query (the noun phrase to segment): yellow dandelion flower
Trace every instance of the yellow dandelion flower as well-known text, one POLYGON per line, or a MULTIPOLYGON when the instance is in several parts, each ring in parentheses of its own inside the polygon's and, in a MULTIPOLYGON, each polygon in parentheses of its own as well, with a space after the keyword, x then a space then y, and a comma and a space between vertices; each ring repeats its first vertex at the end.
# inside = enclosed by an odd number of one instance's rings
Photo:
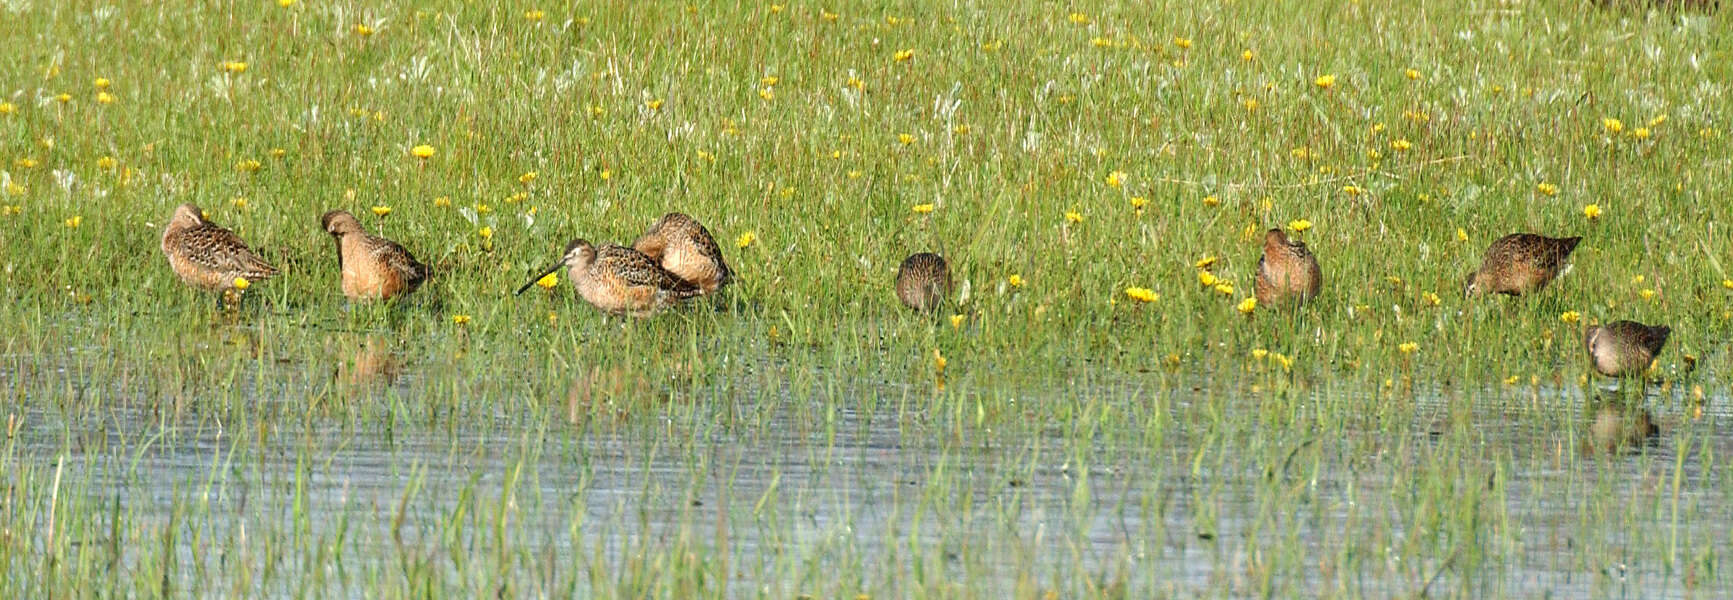
POLYGON ((1655 290, 1650 288, 1646 288, 1639 291, 1639 295, 1642 299, 1647 300, 1651 300, 1658 294, 1655 290))
POLYGON ((1722 282, 1723 287, 1730 290, 1733 290, 1733 279, 1724 279, 1722 282))
POLYGON ((536 281, 536 285, 545 289, 552 289, 558 285, 558 276, 557 272, 551 272, 545 275, 536 281))
POLYGON ((1648 139, 1651 135, 1651 130, 1646 127, 1639 127, 1634 129, 1632 133, 1633 137, 1640 139, 1648 139))
POLYGON ((1328 89, 1334 86, 1337 78, 1332 74, 1319 75, 1314 81, 1314 84, 1318 87, 1324 89, 1328 89))
POLYGON ((14 161, 15 166, 21 169, 30 169, 39 165, 38 161, 32 158, 19 158, 14 161))
POLYGON ((1391 149, 1400 152, 1404 152, 1410 150, 1412 147, 1412 143, 1404 138, 1399 138, 1399 139, 1392 141, 1390 145, 1391 149))
POLYGON ((1346 185, 1341 189, 1344 193, 1350 196, 1359 196, 1364 190, 1358 186, 1350 185, 1346 185))
POLYGON ((755 233, 748 231, 740 234, 736 239, 737 248, 746 248, 750 246, 755 242, 756 238, 755 233))
POLYGON ((1147 204, 1147 198, 1140 196, 1133 196, 1129 198, 1130 205, 1136 210, 1141 211, 1147 204))
POLYGON ((518 176, 518 181, 523 184, 528 184, 534 181, 538 176, 538 172, 534 171, 528 171, 518 176))
POLYGON ((913 212, 920 214, 925 214, 933 212, 935 205, 932 203, 915 204, 912 208, 913 212))
POLYGON ((932 352, 934 370, 942 373, 945 369, 948 363, 946 359, 942 354, 939 349, 935 348, 932 352))
POLYGON ((100 90, 104 90, 109 88, 111 84, 109 79, 102 77, 97 77, 93 82, 95 87, 100 90))
POLYGON ((355 34, 362 37, 370 36, 374 33, 374 29, 368 25, 363 23, 355 24, 352 29, 355 34))
POLYGON ((451 206, 451 199, 447 196, 438 196, 433 201, 433 205, 436 207, 447 207, 451 206))
POLYGON ((477 232, 479 237, 485 240, 489 240, 493 235, 493 230, 488 226, 480 227, 477 232))
POLYGON ((1127 175, 1122 171, 1113 171, 1106 177, 1106 182, 1110 187, 1118 188, 1122 186, 1127 175))
POLYGON ((372 206, 370 211, 379 217, 384 217, 391 213, 392 209, 388 206, 379 205, 377 206, 372 206))
POLYGON ((0 115, 6 115, 13 114, 16 110, 16 106, 10 102, 0 102, 0 115))
POLYGON ((77 228, 81 226, 82 222, 82 215, 76 215, 65 219, 64 224, 66 228, 77 228))
POLYGON ((1410 68, 1405 70, 1404 74, 1407 79, 1412 80, 1419 80, 1421 76, 1421 73, 1415 69, 1410 68))
POLYGON ((1264 359, 1268 356, 1269 352, 1268 350, 1261 348, 1256 348, 1251 351, 1251 355, 1254 360, 1258 360, 1260 361, 1264 359))
POLYGON ((104 156, 98 159, 97 164, 98 168, 104 170, 113 170, 117 165, 117 160, 110 156, 104 156))
POLYGON ((55 96, 56 100, 61 103, 69 103, 73 98, 70 94, 66 93, 62 93, 55 96))
POLYGON ((1200 285, 1207 287, 1212 287, 1221 282, 1219 278, 1211 272, 1206 270, 1199 270, 1197 276, 1200 285))
POLYGON ((1464 228, 1457 228, 1456 233, 1456 240, 1459 242, 1466 242, 1470 239, 1464 228))
POLYGON ((775 96, 773 88, 766 87, 758 90, 758 94, 763 100, 768 101, 773 100, 775 96))
POLYGON ((893 56, 893 60, 896 62, 905 62, 911 60, 915 52, 913 48, 896 51, 893 56))
POLYGON ((1091 22, 1091 18, 1087 15, 1079 12, 1072 12, 1066 17, 1072 24, 1081 25, 1089 24, 1091 22))
POLYGON ((240 61, 226 61, 220 64, 220 70, 232 74, 239 74, 245 72, 248 67, 248 63, 240 61))
POLYGON ((432 157, 435 153, 435 149, 433 146, 424 144, 415 146, 411 150, 411 154, 417 158, 424 159, 432 157))
POLYGON ((1605 130, 1612 134, 1620 134, 1624 129, 1624 124, 1619 119, 1613 118, 1603 118, 1602 123, 1605 130))
POLYGON ((953 127, 953 133, 957 135, 968 135, 971 131, 971 127, 967 124, 960 124, 953 127))
POLYGON ((1213 289, 1220 294, 1227 296, 1233 295, 1235 291, 1234 285, 1228 281, 1220 281, 1215 285, 1213 289))
POLYGON ((459 314, 453 315, 452 320, 455 325, 464 325, 470 322, 472 318, 468 315, 459 314))
POLYGON ((1250 49, 1246 49, 1242 51, 1240 56, 1243 61, 1248 62, 1253 61, 1256 57, 1256 53, 1250 49))
POLYGON ((665 104, 663 99, 658 98, 646 101, 646 107, 653 111, 658 111, 665 104))
POLYGON ((1255 310, 1257 305, 1257 301, 1255 297, 1247 297, 1236 305, 1236 310, 1242 314, 1251 315, 1255 310))
POLYGON ((1217 263, 1218 259, 1216 256, 1207 255, 1194 262, 1194 268, 1202 270, 1210 269, 1217 263))
POLYGON ((1209 195, 1204 197, 1202 201, 1205 206, 1213 207, 1218 205, 1220 201, 1218 197, 1214 195, 1209 195))
POLYGON ((828 12, 830 11, 821 9, 820 14, 820 18, 824 21, 829 22, 833 22, 837 20, 839 16, 838 13, 828 12))
POLYGON ((1303 232, 1313 227, 1313 223, 1307 219, 1298 219, 1288 223, 1288 227, 1296 232, 1303 232))
POLYGON ((897 137, 899 143, 906 146, 914 143, 915 137, 909 133, 899 133, 897 137))
POLYGON ((237 290, 243 291, 250 287, 250 281, 244 277, 237 277, 231 282, 233 288, 237 290))
POLYGON ((1084 218, 1080 213, 1073 211, 1067 211, 1064 215, 1066 221, 1072 223, 1079 223, 1083 222, 1084 218))
POLYGON ((1596 204, 1588 204, 1583 207, 1582 212, 1586 219, 1593 220, 1597 220, 1602 214, 1602 209, 1596 204))
POLYGON ((262 165, 258 160, 251 159, 248 159, 237 162, 235 169, 238 171, 250 173, 258 171, 262 165))
MULTIPOLYGON (((1007 282, 1012 288, 1021 288, 1025 283, 1024 279, 1018 274, 1013 274, 1008 277, 1007 282)), ((1733 286, 1728 286, 1732 289, 1733 289, 1733 286)))
POLYGON ((611 179, 612 173, 611 169, 603 168, 599 175, 600 179, 604 181, 611 179))
POLYGON ((961 325, 965 320, 965 315, 956 314, 949 317, 950 323, 953 329, 959 329, 961 325))
POLYGON ((1098 48, 1109 48, 1113 46, 1113 42, 1110 38, 1102 37, 1095 37, 1090 40, 1091 46, 1098 48))
POLYGON ((1558 187, 1553 184, 1545 182, 1537 183, 1536 191, 1541 194, 1547 196, 1555 196, 1558 191, 1558 187))
POLYGON ((1173 44, 1181 49, 1189 49, 1192 45, 1192 40, 1184 37, 1173 37, 1173 44))
POLYGON ((850 179, 858 179, 863 175, 862 171, 858 170, 849 170, 845 175, 850 179))
POLYGON ((1578 311, 1565 311, 1560 316, 1560 320, 1565 323, 1574 324, 1580 321, 1581 316, 1578 311))
POLYGON ((531 21, 540 21, 544 19, 545 13, 540 10, 529 10, 524 13, 524 19, 531 21))
POLYGON ((1139 302, 1148 303, 1156 302, 1159 298, 1159 294, 1147 288, 1137 287, 1129 287, 1124 290, 1125 295, 1131 299, 1139 302))
MULTIPOLYGON (((1699 136, 1704 139, 1713 139, 1719 137, 1719 133, 1715 128, 1706 127, 1699 130, 1699 136)), ((0 105, 0 108, 4 108, 5 105, 0 105)), ((1 112, 10 112, 8 111, 0 111, 1 112)))
POLYGON ((248 204, 247 198, 238 196, 231 199, 231 203, 234 207, 239 208, 246 208, 248 204))
POLYGON ((114 103, 116 101, 116 97, 106 91, 98 92, 96 99, 99 104, 103 104, 105 105, 114 103))
POLYGON ((1398 347, 1398 350, 1405 355, 1412 354, 1420 348, 1417 343, 1410 341, 1401 343, 1398 347))

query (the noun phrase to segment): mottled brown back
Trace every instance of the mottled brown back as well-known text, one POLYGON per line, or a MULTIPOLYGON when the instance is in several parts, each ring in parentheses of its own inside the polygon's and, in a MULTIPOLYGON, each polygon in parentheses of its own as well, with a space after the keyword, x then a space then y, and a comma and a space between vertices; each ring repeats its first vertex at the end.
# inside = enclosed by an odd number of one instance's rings
POLYGON ((917 311, 930 311, 939 307, 948 296, 953 286, 946 260, 935 253, 922 252, 909 256, 901 263, 895 285, 896 294, 903 304, 917 311))

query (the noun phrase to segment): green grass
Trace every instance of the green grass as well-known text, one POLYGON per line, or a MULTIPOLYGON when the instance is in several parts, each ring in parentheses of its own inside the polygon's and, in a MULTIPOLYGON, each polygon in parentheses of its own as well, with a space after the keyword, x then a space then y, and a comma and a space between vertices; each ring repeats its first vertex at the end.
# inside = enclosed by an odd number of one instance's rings
POLYGON ((1039 3, 675 4, 493 7, 485 2, 380 7, 309 1, 153 5, 12 2, 1 5, 0 126, 0 380, 10 419, 0 465, 0 588, 7 595, 543 595, 836 597, 1314 595, 1343 596, 1726 595, 1723 556, 1733 547, 1726 341, 1733 315, 1726 82, 1733 80, 1727 17, 1599 10, 1571 3, 1394 6, 1308 1, 1112 7, 1039 3), (562 288, 510 296, 574 236, 625 244, 669 209, 695 215, 716 235, 739 279, 717 299, 641 322, 605 318, 562 288), (1585 323, 1629 318, 1674 328, 1645 400, 1612 404, 1623 418, 1652 412, 1662 436, 1637 452, 1585 453, 1600 392, 1580 349, 1585 323), (253 288, 235 315, 178 282, 157 249, 162 224, 175 205, 192 201, 284 271, 253 288), (319 214, 346 208, 435 268, 429 285, 395 306, 347 306, 319 214), (1584 236, 1571 273, 1534 298, 1463 300, 1462 281, 1491 241, 1514 231, 1584 236), (1324 293, 1297 315, 1234 310, 1250 294, 1262 230, 1304 218, 1326 277, 1324 293), (904 255, 941 250, 969 291, 960 325, 903 311, 889 285, 904 255), (1194 263, 1211 255, 1231 294, 1200 286, 1194 263), (1161 295, 1149 305, 1126 296, 1130 286, 1161 295))

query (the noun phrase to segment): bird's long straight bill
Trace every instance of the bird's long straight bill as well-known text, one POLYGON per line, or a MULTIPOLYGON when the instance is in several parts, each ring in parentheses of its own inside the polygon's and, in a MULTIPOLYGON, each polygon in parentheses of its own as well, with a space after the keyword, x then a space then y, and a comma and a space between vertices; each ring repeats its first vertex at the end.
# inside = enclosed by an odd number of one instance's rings
POLYGON ((520 295, 533 286, 544 277, 553 273, 565 265, 563 262, 554 264, 554 265, 542 271, 528 282, 514 292, 514 295, 520 295))

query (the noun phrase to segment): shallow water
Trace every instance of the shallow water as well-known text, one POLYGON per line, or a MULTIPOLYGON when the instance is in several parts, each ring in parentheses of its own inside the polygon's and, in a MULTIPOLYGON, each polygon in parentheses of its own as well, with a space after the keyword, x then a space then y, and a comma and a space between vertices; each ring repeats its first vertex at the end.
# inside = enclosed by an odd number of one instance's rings
MULTIPOLYGON (((0 375, 21 425, 8 443, 11 485, 49 494, 91 516, 73 552, 116 553, 119 572, 142 568, 163 532, 175 532, 169 589, 196 593, 317 591, 346 595, 422 586, 527 594, 644 589, 680 594, 655 582, 688 576, 696 587, 737 596, 945 594, 990 597, 1124 592, 1134 597, 1216 595, 1720 597, 1733 587, 1717 567, 1733 536, 1729 483, 1717 460, 1733 451, 1728 399, 1712 396, 1697 417, 1683 387, 1652 391, 1645 403, 1662 432, 1649 442, 1610 453, 1583 449, 1594 436, 1581 391, 1572 387, 1488 387, 1465 391, 1434 385, 1391 394, 1328 382, 1282 387, 1265 380, 1100 371, 1052 389, 982 389, 961 381, 937 396, 928 382, 897 381, 889 364, 837 370, 766 355, 684 385, 603 366, 525 383, 496 384, 518 400, 443 399, 450 378, 478 376, 442 359, 412 359, 406 346, 337 332, 328 348, 280 359, 252 333, 220 330, 195 346, 250 350, 226 390, 176 396, 162 393, 160 347, 104 361, 93 348, 51 357, 8 356, 0 375), (789 381, 806 376, 828 391, 818 398, 789 381), (1054 418, 1054 405, 1083 412, 1075 422, 1054 418)), ((487 351, 493 364, 536 365, 536 358, 505 348, 487 351)), ((506 368, 482 377, 513 378, 506 368)))

